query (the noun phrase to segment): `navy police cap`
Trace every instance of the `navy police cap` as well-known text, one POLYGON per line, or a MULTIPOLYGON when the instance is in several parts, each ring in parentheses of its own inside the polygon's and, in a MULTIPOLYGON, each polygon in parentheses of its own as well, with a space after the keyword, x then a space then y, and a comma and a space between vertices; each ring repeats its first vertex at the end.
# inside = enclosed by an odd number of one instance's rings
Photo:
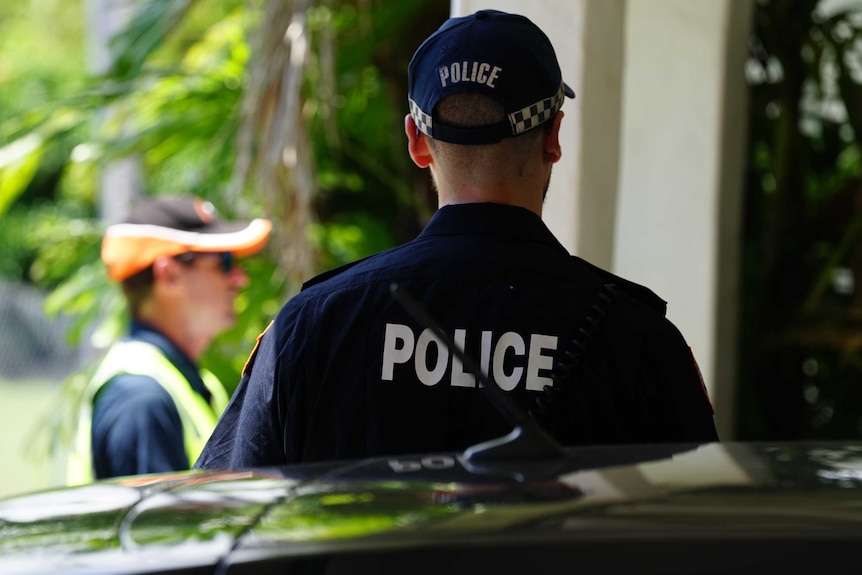
POLYGON ((408 96, 410 112, 420 131, 429 137, 449 143, 475 145, 496 143, 504 138, 520 135, 550 120, 562 106, 565 96, 574 98, 574 92, 564 83, 554 49, 545 33, 526 17, 494 10, 483 10, 467 16, 451 18, 421 44, 413 56, 408 67, 408 96), (460 127, 444 124, 434 117, 435 106, 446 96, 466 92, 483 94, 500 102, 504 107, 506 119, 496 124, 474 127, 460 127))

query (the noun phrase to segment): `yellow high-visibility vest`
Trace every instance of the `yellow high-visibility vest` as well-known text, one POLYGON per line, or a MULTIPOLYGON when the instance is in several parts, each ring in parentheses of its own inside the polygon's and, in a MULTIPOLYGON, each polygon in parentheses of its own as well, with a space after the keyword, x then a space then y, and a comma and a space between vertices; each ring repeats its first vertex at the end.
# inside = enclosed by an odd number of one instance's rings
POLYGON ((77 426, 67 466, 67 481, 69 485, 88 483, 94 480, 91 438, 93 400, 100 389, 112 378, 121 374, 132 374, 152 377, 169 393, 179 413, 183 429, 185 451, 191 468, 213 431, 219 417, 226 407, 229 399, 223 386, 213 374, 206 370, 200 370, 203 382, 211 394, 210 404, 194 390, 184 376, 156 346, 142 341, 121 341, 114 344, 104 357, 86 388, 79 413, 77 426))

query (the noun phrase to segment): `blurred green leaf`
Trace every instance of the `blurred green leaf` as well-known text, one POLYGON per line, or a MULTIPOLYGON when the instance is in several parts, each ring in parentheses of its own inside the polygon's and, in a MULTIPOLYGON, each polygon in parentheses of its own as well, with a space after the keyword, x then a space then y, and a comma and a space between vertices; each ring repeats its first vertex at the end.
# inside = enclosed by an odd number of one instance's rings
POLYGON ((43 140, 38 134, 32 133, 5 146, 0 149, 0 217, 4 214, 31 182, 37 169, 44 150, 43 140))
POLYGON ((167 36, 181 21, 195 0, 149 0, 144 2, 138 2, 135 14, 130 18, 128 28, 122 33, 114 37, 110 43, 110 47, 115 56, 114 63, 109 74, 114 80, 122 82, 139 74, 148 60, 157 49, 163 45, 167 36))

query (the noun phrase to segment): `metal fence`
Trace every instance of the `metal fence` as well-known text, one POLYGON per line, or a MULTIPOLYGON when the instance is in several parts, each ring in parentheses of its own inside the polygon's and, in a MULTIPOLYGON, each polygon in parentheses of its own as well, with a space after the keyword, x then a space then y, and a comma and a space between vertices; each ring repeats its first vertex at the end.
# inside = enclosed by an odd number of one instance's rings
POLYGON ((0 281, 0 378, 8 380, 25 380, 44 379, 60 381, 63 377, 80 367, 83 357, 81 349, 66 343, 66 335, 72 319, 67 317, 47 318, 43 310, 46 294, 30 286, 0 281))

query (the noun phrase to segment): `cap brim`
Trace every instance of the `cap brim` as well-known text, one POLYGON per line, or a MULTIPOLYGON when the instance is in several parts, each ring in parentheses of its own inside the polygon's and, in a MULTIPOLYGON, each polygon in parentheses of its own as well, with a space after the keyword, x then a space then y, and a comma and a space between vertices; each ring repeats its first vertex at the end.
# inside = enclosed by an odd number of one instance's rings
POLYGON ((103 262, 107 265, 110 278, 115 281, 121 281, 147 268, 161 255, 171 256, 186 252, 232 252, 238 257, 244 257, 256 253, 262 249, 270 236, 272 225, 270 221, 265 219, 256 219, 249 222, 219 222, 209 227, 206 231, 196 232, 185 231, 161 226, 134 224, 117 224, 109 227, 102 242, 101 253, 103 262))
POLYGON ((575 98, 575 94, 572 88, 570 87, 564 82, 563 84, 563 88, 565 96, 571 98, 575 98))

